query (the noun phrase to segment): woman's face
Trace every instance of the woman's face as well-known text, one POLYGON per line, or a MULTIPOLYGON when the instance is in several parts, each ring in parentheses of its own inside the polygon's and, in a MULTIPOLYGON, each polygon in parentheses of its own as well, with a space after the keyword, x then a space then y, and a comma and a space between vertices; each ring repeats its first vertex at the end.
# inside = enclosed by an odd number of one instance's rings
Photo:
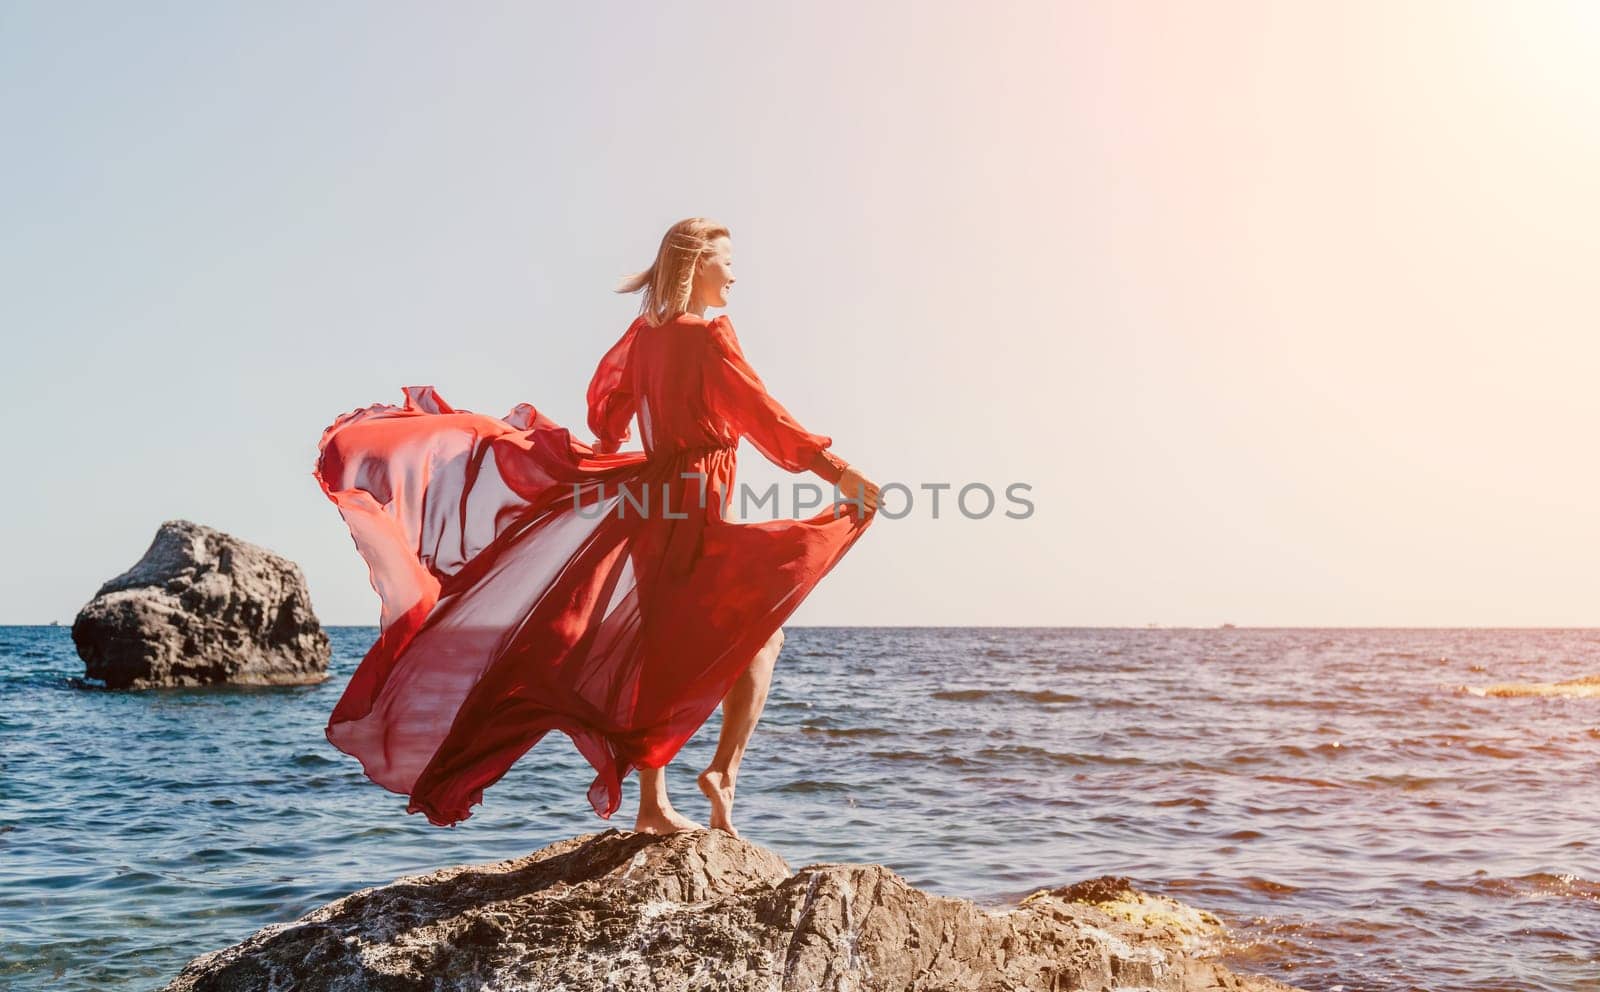
POLYGON ((727 303, 727 292, 735 280, 731 270, 731 240, 726 236, 718 236, 710 242, 711 247, 702 254, 697 264, 694 292, 701 304, 708 307, 725 307, 727 303))

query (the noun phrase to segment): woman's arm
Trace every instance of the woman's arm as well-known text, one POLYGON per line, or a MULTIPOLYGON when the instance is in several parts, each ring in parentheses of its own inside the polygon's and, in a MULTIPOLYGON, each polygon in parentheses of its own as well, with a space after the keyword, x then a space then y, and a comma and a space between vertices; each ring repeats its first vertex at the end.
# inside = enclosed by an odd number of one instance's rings
POLYGON ((629 356, 638 326, 636 321, 606 353, 599 362, 587 391, 588 422, 596 437, 595 451, 602 454, 614 453, 631 435, 629 423, 636 411, 637 401, 633 394, 627 373, 629 356))
POLYGON ((707 358, 704 369, 705 395, 709 415, 730 425, 742 436, 747 438, 768 460, 790 472, 805 472, 820 464, 825 478, 832 470, 832 462, 820 460, 832 442, 831 437, 809 431, 767 391, 763 381, 746 359, 726 315, 721 315, 708 324, 707 358))
POLYGON ((846 500, 859 500, 868 512, 876 512, 879 505, 880 493, 879 487, 850 465, 827 450, 819 451, 810 469, 835 486, 846 500))
POLYGON ((813 472, 837 488, 847 500, 858 500, 870 512, 877 511, 879 488, 830 450, 832 438, 807 431, 766 389, 761 379, 745 358, 727 315, 720 315, 707 326, 710 336, 706 377, 708 402, 713 406, 712 415, 727 420, 769 460, 791 472, 813 472))
POLYGON ((844 461, 827 449, 819 449, 808 468, 812 472, 818 475, 831 484, 837 484, 850 466, 844 461))

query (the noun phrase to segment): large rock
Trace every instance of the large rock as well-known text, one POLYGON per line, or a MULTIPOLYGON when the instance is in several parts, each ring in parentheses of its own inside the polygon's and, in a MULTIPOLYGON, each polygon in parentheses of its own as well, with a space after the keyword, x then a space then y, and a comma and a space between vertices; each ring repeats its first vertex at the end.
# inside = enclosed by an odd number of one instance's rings
POLYGON ((297 565, 269 551, 204 526, 181 520, 162 523, 148 551, 131 569, 105 583, 77 617, 72 629, 73 642, 86 665, 86 676, 115 689, 231 683, 266 685, 315 683, 328 678, 329 641, 313 612, 303 576, 297 565))
POLYGON ((1169 900, 1132 891, 1123 880, 1109 877, 1035 893, 1013 908, 988 912, 967 901, 926 894, 881 865, 817 864, 792 874, 778 854, 719 831, 685 831, 663 837, 612 830, 558 842, 526 857, 489 865, 459 866, 356 892, 290 923, 269 925, 238 945, 194 959, 166 988, 166 992, 298 990, 560 990, 564 992, 704 992, 708 990, 1103 990, 1289 990, 1275 981, 1234 974, 1207 955, 1221 928, 1214 917, 1169 900))

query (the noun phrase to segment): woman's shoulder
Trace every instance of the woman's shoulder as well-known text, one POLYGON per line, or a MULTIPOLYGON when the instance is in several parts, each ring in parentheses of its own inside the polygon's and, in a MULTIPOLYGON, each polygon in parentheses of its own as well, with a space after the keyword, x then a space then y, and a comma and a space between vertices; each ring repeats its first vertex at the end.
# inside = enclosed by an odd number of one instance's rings
POLYGON ((660 325, 652 324, 649 315, 640 315, 630 329, 630 333, 637 331, 648 333, 656 330, 671 331, 667 338, 682 344, 692 341, 698 342, 714 353, 742 355, 742 351, 730 317, 725 313, 710 317, 686 312, 675 315, 660 325))
POLYGON ((702 323, 711 345, 720 351, 742 356, 742 349, 730 318, 724 313, 702 323))
MULTIPOLYGON (((728 342, 737 340, 731 320, 725 312, 712 317, 685 312, 674 316, 659 326, 676 328, 688 330, 695 337, 704 334, 713 341, 728 342)), ((658 325, 650 325, 647 317, 640 316, 641 326, 647 328, 658 325)))
POLYGON ((718 324, 727 325, 731 323, 726 313, 719 314, 714 317, 708 317, 704 315, 687 312, 679 314, 672 318, 671 322, 692 326, 710 326, 718 324))
POLYGON ((684 312, 674 315, 658 326, 649 313, 642 313, 635 318, 632 326, 646 328, 660 326, 694 326, 709 327, 713 325, 719 325, 731 327, 731 322, 727 314, 720 314, 711 318, 688 312, 684 312))

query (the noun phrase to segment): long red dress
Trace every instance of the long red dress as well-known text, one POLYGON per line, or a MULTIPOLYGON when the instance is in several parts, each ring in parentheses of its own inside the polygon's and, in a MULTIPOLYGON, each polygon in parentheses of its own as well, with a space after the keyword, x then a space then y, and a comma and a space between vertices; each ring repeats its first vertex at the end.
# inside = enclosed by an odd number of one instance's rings
POLYGON ((589 423, 598 440, 592 447, 524 402, 502 419, 452 408, 430 387, 407 387, 404 406, 375 405, 341 416, 322 436, 314 476, 347 523, 381 600, 380 632, 333 711, 325 733, 337 748, 359 758, 372 781, 411 798, 407 809, 442 827, 466 818, 488 787, 553 728, 566 733, 597 772, 587 796, 597 815, 608 819, 621 805, 621 782, 634 767, 664 767, 706 720, 768 639, 869 526, 875 515, 847 502, 802 520, 725 521, 735 493, 735 451, 742 436, 777 465, 801 473, 833 442, 802 427, 768 392, 745 358, 729 320, 686 314, 657 327, 638 317, 602 359, 588 389, 589 423), (618 452, 637 413, 644 450, 618 452))

